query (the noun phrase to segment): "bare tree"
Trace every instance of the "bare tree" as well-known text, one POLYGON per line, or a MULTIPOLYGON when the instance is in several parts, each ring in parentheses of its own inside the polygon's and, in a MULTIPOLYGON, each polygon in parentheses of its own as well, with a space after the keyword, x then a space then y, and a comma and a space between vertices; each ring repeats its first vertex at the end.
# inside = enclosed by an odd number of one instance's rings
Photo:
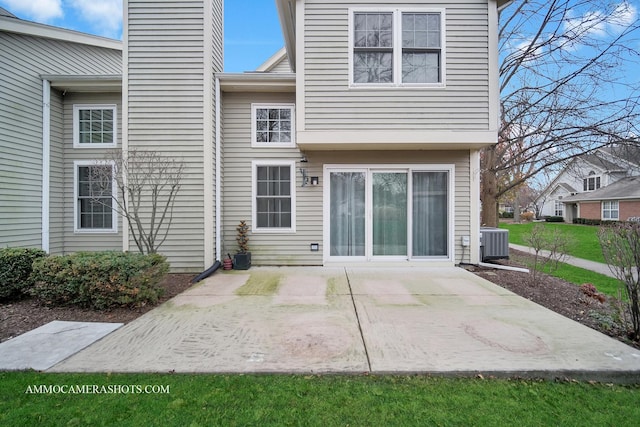
POLYGON ((156 253, 167 237, 172 222, 175 199, 181 187, 184 165, 183 161, 164 156, 152 150, 133 149, 126 152, 115 149, 101 167, 92 168, 93 180, 98 187, 93 192, 94 200, 104 204, 105 195, 110 196, 118 212, 128 224, 130 235, 141 253, 156 253), (112 194, 112 181, 117 189, 117 196, 112 194))
POLYGON ((548 2, 535 0, 520 0, 501 12, 500 20, 500 54, 501 126, 498 143, 482 151, 482 223, 497 226, 497 203, 501 196, 546 168, 564 164, 575 157, 610 144, 638 144, 639 90, 638 77, 626 74, 631 62, 638 63, 639 32, 638 11, 630 2, 623 0, 616 4, 603 0, 557 0, 548 2))
POLYGON ((601 227, 598 235, 603 253, 608 265, 614 275, 623 285, 627 308, 630 321, 624 318, 631 327, 631 337, 635 340, 640 340, 640 223, 624 223, 601 227))

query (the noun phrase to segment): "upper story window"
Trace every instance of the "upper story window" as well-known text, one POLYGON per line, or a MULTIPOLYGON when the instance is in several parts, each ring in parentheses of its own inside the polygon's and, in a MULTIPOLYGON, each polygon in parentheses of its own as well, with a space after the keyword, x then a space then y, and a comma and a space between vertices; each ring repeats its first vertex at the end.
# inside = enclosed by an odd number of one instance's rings
POLYGON ((272 104, 268 105, 258 104, 252 104, 252 146, 257 147, 291 147, 295 146, 294 113, 294 104, 272 104))
POLYGON ((407 11, 395 9, 376 11, 353 11, 351 30, 351 43, 352 53, 351 80, 354 85, 385 85, 389 86, 418 85, 432 85, 441 86, 444 82, 444 12, 440 10, 436 11, 407 11))
POLYGON ((601 186, 601 177, 599 176, 590 176, 588 177, 583 179, 583 191, 593 191, 600 188, 601 186))
POLYGON ((117 142, 117 118, 116 120, 117 108, 115 105, 81 105, 77 104, 73 106, 73 139, 74 147, 78 148, 82 147, 103 148, 115 147, 117 142))

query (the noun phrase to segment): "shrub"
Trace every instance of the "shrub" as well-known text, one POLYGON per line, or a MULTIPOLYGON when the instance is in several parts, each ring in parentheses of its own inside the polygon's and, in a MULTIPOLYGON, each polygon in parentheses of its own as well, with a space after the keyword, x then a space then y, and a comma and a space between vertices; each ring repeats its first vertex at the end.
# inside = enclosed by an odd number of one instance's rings
POLYGON ((531 222, 533 219, 535 215, 533 212, 530 212, 529 211, 521 213, 520 217, 522 221, 531 222))
POLYGON ((640 341, 640 223, 631 222, 629 223, 619 223, 600 228, 598 235, 605 259, 616 277, 622 284, 627 298, 627 310, 623 318, 630 328, 630 336, 633 340, 640 341))
POLYGON ((510 219, 514 218, 514 213, 512 212, 508 212, 504 211, 506 212, 501 212, 499 215, 500 218, 510 218, 510 219))
POLYGON ((594 299, 602 303, 606 302, 606 296, 603 294, 597 291, 597 289, 594 284, 588 283, 584 284, 580 286, 580 291, 586 296, 594 299))
POLYGON ((31 276, 34 261, 46 256, 46 252, 39 249, 17 248, 4 248, 0 250, 0 299, 7 299, 20 297, 27 293, 29 289, 34 285, 31 276))
MULTIPOLYGON (((564 218, 561 216, 545 216, 544 218, 545 222, 555 222, 553 223, 560 222, 564 222, 564 218)), ((575 224, 575 221, 574 222, 575 224)))
POLYGON ((159 284, 168 271, 168 264, 163 256, 156 254, 147 255, 115 252, 81 252, 71 255, 50 257, 34 263, 34 279, 36 283, 30 293, 47 304, 58 305, 74 305, 97 309, 106 309, 116 306, 139 306, 157 302, 163 291, 159 284))

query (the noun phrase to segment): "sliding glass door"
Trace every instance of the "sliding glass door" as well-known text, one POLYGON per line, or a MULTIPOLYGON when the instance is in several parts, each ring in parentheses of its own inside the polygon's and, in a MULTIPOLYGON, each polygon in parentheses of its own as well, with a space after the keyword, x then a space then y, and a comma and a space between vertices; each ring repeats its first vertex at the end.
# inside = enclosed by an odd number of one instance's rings
POLYGON ((407 246, 408 240, 407 231, 408 227, 407 208, 407 172, 372 172, 372 233, 373 241, 372 256, 407 256, 407 246))
POLYGON ((365 246, 366 232, 365 223, 366 205, 365 201, 366 195, 366 171, 343 172, 338 171, 330 173, 330 256, 335 257, 365 257, 365 246))
POLYGON ((329 256, 334 259, 364 260, 383 259, 451 259, 451 223, 452 207, 450 198, 452 169, 434 170, 423 170, 417 167, 383 168, 336 168, 327 170, 329 208, 327 219, 329 247, 329 256))

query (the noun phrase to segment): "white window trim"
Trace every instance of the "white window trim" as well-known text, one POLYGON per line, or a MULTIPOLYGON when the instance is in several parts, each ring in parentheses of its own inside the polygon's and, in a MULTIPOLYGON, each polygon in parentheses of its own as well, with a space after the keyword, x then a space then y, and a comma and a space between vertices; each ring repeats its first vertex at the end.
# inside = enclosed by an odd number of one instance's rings
POLYGON ((554 201, 554 216, 559 216, 564 216, 564 213, 565 209, 564 208, 564 204, 561 199, 558 199, 554 201), (558 214, 558 212, 561 212, 561 214, 559 215, 558 214))
POLYGON ((348 24, 349 70, 349 87, 353 89, 363 88, 367 89, 376 88, 382 89, 387 88, 397 89, 398 88, 446 88, 446 70, 447 66, 446 55, 446 9, 442 8, 402 8, 374 7, 368 8, 358 7, 356 8, 349 8, 348 24), (393 12, 393 71, 394 79, 393 83, 354 83, 354 13, 364 13, 366 12, 374 13, 383 12, 393 12), (436 83, 402 83, 402 48, 401 44, 402 36, 402 13, 440 13, 441 46, 440 67, 441 81, 436 83), (401 46, 396 46, 398 41, 401 46))
POLYGON ((619 201, 617 200, 610 200, 606 201, 602 201, 601 206, 601 216, 602 220, 609 221, 615 221, 619 220, 620 216, 620 212, 619 201), (605 211, 609 211, 610 216, 612 211, 616 211, 617 212, 617 216, 615 217, 605 218, 605 214, 604 216, 605 211), (611 205, 615 202, 615 208, 611 205), (608 204, 610 206, 606 207, 604 207, 608 204))
POLYGON ((295 114, 295 104, 291 103, 270 103, 266 104, 256 103, 251 103, 251 146, 254 148, 269 148, 273 147, 282 148, 291 148, 296 146, 295 139, 295 123, 296 119, 295 114), (285 142, 271 143, 267 142, 257 142, 256 138, 257 128, 256 124, 257 118, 256 112, 258 108, 262 108, 283 109, 287 108, 291 110, 291 142, 285 142))
MULTIPOLYGON (((447 262, 455 262, 456 257, 455 230, 455 190, 456 186, 455 177, 455 164, 325 164, 323 170, 323 179, 326 184, 323 187, 323 198, 325 202, 323 206, 323 247, 330 248, 330 172, 352 172, 350 171, 365 172, 369 181, 371 173, 385 171, 404 171, 408 174, 415 172, 448 172, 449 177, 448 188, 448 210, 449 214, 448 223, 448 256, 440 256, 412 257, 413 245, 411 238, 408 239, 407 256, 395 257, 373 256, 370 252, 370 243, 373 237, 370 224, 366 227, 365 248, 365 255, 360 257, 347 257, 331 256, 328 248, 323 251, 323 263, 338 262, 356 262, 395 261, 399 260, 422 263, 447 262)), ((412 216, 412 198, 408 195, 407 224, 409 234, 413 227, 412 216)), ((367 182, 366 195, 366 204, 368 210, 371 196, 371 191, 367 182)), ((408 187, 408 192, 412 192, 412 183, 408 187)), ((367 212, 367 217, 370 218, 370 212, 367 212)))
POLYGON ((76 148, 115 148, 117 145, 117 137, 118 139, 117 130, 118 125, 117 116, 117 105, 113 104, 73 104, 73 147, 76 148), (111 109, 113 112, 113 143, 80 143, 79 138, 79 110, 96 109, 106 110, 111 109))
POLYGON ((252 165, 252 232, 258 234, 290 234, 296 232, 296 164, 295 160, 253 160, 252 165), (287 228, 266 228, 257 226, 257 168, 260 166, 290 166, 291 206, 291 227, 287 228))
POLYGON ((602 175, 587 175, 589 176, 585 176, 582 180, 582 184, 583 192, 591 192, 603 187, 603 179, 602 175), (588 187, 588 180, 593 178, 594 182, 594 189, 592 190, 591 191, 588 187), (597 178, 601 179, 600 180, 600 186, 596 188, 597 178), (587 188, 588 189, 584 190, 584 183, 586 179, 587 181, 587 188))
MULTIPOLYGON (((98 229, 80 228, 78 218, 79 213, 78 198, 78 173, 79 167, 88 166, 98 166, 108 164, 112 167, 112 174, 115 178, 115 162, 111 161, 106 162, 81 160, 82 161, 74 161, 74 214, 73 218, 74 224, 74 233, 81 234, 112 234, 118 232, 118 218, 115 199, 112 205, 112 227, 109 229, 98 229)), ((117 191, 116 180, 112 178, 112 193, 114 200, 117 196, 117 191)))

